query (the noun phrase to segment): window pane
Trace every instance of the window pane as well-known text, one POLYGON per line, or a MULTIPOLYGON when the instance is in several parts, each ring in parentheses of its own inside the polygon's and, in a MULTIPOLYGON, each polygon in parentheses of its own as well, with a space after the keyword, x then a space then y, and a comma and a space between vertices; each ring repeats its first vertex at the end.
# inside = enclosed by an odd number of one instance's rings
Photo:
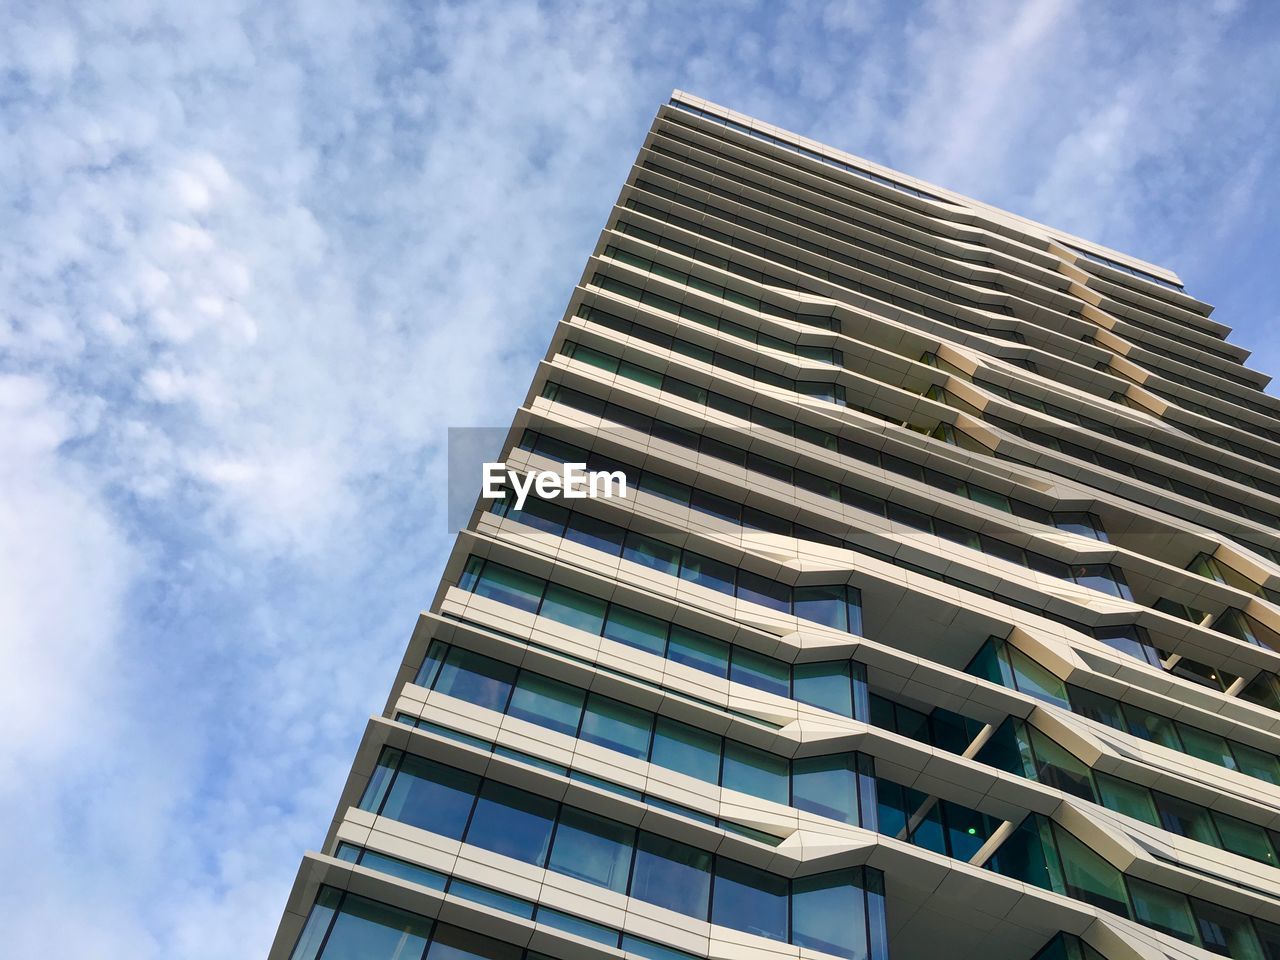
POLYGON ((796 700, 848 717, 853 717, 852 688, 849 661, 830 661, 817 663, 798 663, 793 665, 793 694, 796 700))
POLYGON ((1219 812, 1214 812, 1212 816, 1224 849, 1273 866, 1277 865, 1276 856, 1266 831, 1262 828, 1256 825, 1219 812))
POLYGON ((342 892, 332 887, 325 886, 320 888, 316 901, 311 910, 303 930, 290 956, 290 960, 315 960, 336 908, 342 897, 342 892))
POLYGON ((1280 784, 1280 761, 1276 756, 1238 742, 1231 745, 1232 751, 1237 767, 1241 772, 1273 784, 1280 784))
POLYGON ((789 780, 786 759, 734 740, 725 740, 722 779, 723 787, 786 805, 789 801, 789 780))
POLYGON ((791 597, 791 588, 787 585, 758 575, 742 569, 738 575, 737 596, 743 600, 759 604, 784 613, 790 613, 791 597))
POLYGON ((554 583, 548 586, 539 614, 560 623, 598 635, 603 627, 606 601, 554 583))
MULTIPOLYGON (((425 886, 431 889, 442 891, 446 888, 448 877, 444 874, 434 870, 371 850, 364 850, 358 859, 361 865, 373 870, 425 886)), ((355 850, 359 854, 358 848, 348 848, 355 850)))
POLYGON ((529 495, 522 510, 511 509, 507 516, 511 519, 535 529, 553 534, 557 536, 561 535, 570 512, 562 505, 529 495))
POLYGON ((639 758, 646 758, 648 753, 652 716, 649 712, 600 695, 591 694, 588 698, 580 735, 582 739, 639 758))
POLYGON ((848 630, 848 618, 845 601, 844 586, 798 587, 793 590, 795 616, 842 630, 848 630))
POLYGON ((431 921, 399 909, 348 893, 343 900, 322 954, 324 960, 406 960, 418 957, 426 946, 431 928, 431 921))
POLYGON ((1130 731, 1133 735, 1178 751, 1182 750, 1181 741, 1173 721, 1129 704, 1124 704, 1122 708, 1130 731))
POLYGON ((1135 917, 1138 921, 1186 941, 1195 943, 1197 939, 1196 928, 1187 897, 1181 893, 1158 886, 1131 876, 1128 880, 1129 890, 1133 900, 1135 917))
POLYGON ((631 531, 627 536, 623 554, 624 558, 665 574, 674 575, 678 574, 680 550, 675 547, 631 531))
POLYGON ((731 680, 748 685, 754 688, 786 697, 790 695, 789 680, 791 671, 790 663, 753 651, 738 647, 733 649, 730 676, 731 680))
POLYGON ((668 624, 656 618, 632 609, 611 604, 603 632, 605 637, 654 654, 662 657, 665 653, 668 624))
POLYGON ((946 829, 948 853, 953 858, 968 861, 976 854, 998 826, 999 822, 979 812, 950 801, 943 800, 938 803, 946 829))
POLYGON ((1016 686, 1019 691, 1070 710, 1066 687, 1060 678, 1015 647, 1010 644, 1005 644, 1004 649, 1013 672, 1016 686))
POLYGON ((545 581, 526 573, 494 563, 487 563, 476 585, 475 594, 486 597, 531 613, 536 612, 545 581))
POLYGON ((1079 714, 1120 730, 1125 730, 1126 726, 1122 710, 1118 701, 1106 696, 1079 687, 1068 685, 1068 693, 1072 708, 1079 714))
POLYGON ((641 831, 636 855, 631 895, 648 902, 699 919, 706 919, 710 884, 711 854, 679 842, 641 831))
POLYGON ((621 552, 625 531, 620 527, 575 511, 570 517, 565 535, 568 540, 618 556, 621 552))
POLYGON ((1064 829, 1052 825, 1061 859, 1067 894, 1126 917, 1128 910, 1124 882, 1120 871, 1064 829))
POLYGON ((632 828, 573 807, 565 807, 557 828, 549 867, 556 871, 625 894, 635 832, 632 828))
POLYGON ((1154 797, 1163 827, 1173 833, 1215 846, 1219 846, 1219 839, 1208 810, 1201 806, 1161 793, 1155 793, 1154 797))
POLYGON ((601 924, 542 906, 538 910, 537 923, 610 947, 617 947, 619 935, 618 931, 601 924))
POLYGON ((519 676, 508 710, 509 714, 569 735, 575 736, 585 697, 585 691, 557 680, 541 675, 523 671, 519 676))
POLYGON ((726 677, 728 672, 729 645, 723 641, 684 627, 672 624, 670 632, 670 638, 667 654, 669 659, 721 677, 726 677))
POLYGON ((721 737, 666 717, 658 717, 655 726, 651 762, 710 783, 718 783, 719 775, 721 737))
POLYGON ((787 938, 788 892, 785 878, 730 860, 720 859, 717 864, 711 922, 760 936, 785 942, 787 938))
POLYGON ((555 801, 494 781, 487 781, 483 787, 465 838, 466 842, 519 860, 541 866, 545 861, 548 843, 557 808, 555 801))
POLYGON ((1151 793, 1147 788, 1100 772, 1095 772, 1095 778, 1102 802, 1108 808, 1150 824, 1159 826, 1159 820, 1151 793))
MULTIPOLYGON (((443 924, 437 924, 431 945, 426 956, 426 960, 519 960, 522 951, 516 946, 469 931, 443 924)), ((416 954, 408 953, 403 958, 397 956, 395 960, 413 960, 416 954)))
POLYGON ((792 943, 852 960, 863 960, 867 955, 867 932, 864 894, 857 884, 858 873, 852 869, 794 879, 792 889, 792 943))
POLYGON ((1230 768, 1234 766, 1234 759, 1230 750, 1223 738, 1204 730, 1183 724, 1178 731, 1186 752, 1192 756, 1207 760, 1218 765, 1230 768))
POLYGON ((853 753, 797 759, 792 763, 792 802, 796 808, 856 825, 858 821, 857 786, 853 753))
POLYGON ((1191 907, 1205 948, 1214 953, 1231 957, 1235 960, 1263 960, 1262 947, 1248 918, 1237 912, 1200 900, 1191 900, 1191 907))
POLYGON ((502 712, 506 706, 509 694, 517 672, 515 667, 489 657, 454 646, 450 651, 440 671, 435 690, 491 710, 502 712))
POLYGON ((731 596, 734 592, 735 568, 723 562, 686 550, 683 554, 679 575, 684 580, 731 596))
POLYGON ((455 839, 461 839, 479 784, 479 777, 412 755, 406 755, 387 797, 381 814, 395 820, 455 839))

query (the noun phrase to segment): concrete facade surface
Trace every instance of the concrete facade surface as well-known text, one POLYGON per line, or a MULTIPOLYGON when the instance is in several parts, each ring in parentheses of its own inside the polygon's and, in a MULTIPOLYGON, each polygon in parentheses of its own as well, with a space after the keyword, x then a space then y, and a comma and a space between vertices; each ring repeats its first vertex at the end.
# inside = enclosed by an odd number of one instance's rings
POLYGON ((1280 402, 1263 392, 1268 380, 1173 273, 677 91, 658 113, 505 440, 503 467, 518 479, 576 464, 626 476, 627 496, 479 499, 410 641, 383 713, 370 719, 325 842, 304 856, 271 952, 272 960, 647 958, 654 960, 980 960, 1280 959, 1280 402))

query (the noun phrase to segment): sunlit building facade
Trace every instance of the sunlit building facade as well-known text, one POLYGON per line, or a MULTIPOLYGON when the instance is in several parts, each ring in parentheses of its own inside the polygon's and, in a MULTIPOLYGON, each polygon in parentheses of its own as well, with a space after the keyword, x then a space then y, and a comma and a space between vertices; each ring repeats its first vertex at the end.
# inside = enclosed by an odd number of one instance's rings
POLYGON ((327 838, 303 859, 271 956, 277 960, 607 960, 829 960, 1133 960, 1166 957, 1280 960, 1280 411, 1222 324, 1169 272, 678 92, 659 111, 507 437, 502 459, 519 474, 576 464, 626 474, 627 498, 480 499, 412 636, 384 713, 370 719, 327 838))

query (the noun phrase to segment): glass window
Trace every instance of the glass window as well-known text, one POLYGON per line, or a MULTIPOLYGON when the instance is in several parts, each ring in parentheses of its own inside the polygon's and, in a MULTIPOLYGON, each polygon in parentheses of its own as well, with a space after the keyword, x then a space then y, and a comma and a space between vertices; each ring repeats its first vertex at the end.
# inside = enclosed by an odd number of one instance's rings
POLYGON ((537 923, 610 947, 616 947, 619 935, 617 931, 604 925, 543 906, 538 908, 537 923))
POLYGON ((635 562, 643 566, 665 574, 676 575, 679 570, 680 550, 673 546, 639 534, 631 530, 627 535, 623 553, 624 559, 635 562))
POLYGON ((430 645, 414 681, 418 685, 429 689, 433 687, 441 665, 449 649, 449 645, 434 639, 430 645))
POLYGON ((1153 793, 1163 827, 1173 833, 1215 846, 1221 845, 1208 808, 1162 793, 1153 793))
POLYGON ((381 814, 395 820, 455 839, 461 839, 480 781, 479 777, 412 755, 406 755, 387 795, 381 814))
POLYGON ((789 614, 791 609, 791 588, 787 585, 741 569, 738 573, 737 595, 739 599, 759 604, 778 611, 789 614))
POLYGON ((1152 825, 1160 825, 1151 791, 1143 786, 1096 771, 1094 775, 1102 804, 1108 808, 1152 825))
POLYGON ((1224 849, 1255 860, 1275 866, 1277 862, 1275 853, 1267 833, 1264 829, 1256 825, 1219 812, 1214 811, 1212 816, 1224 849))
POLYGON ((1234 759, 1230 749, 1223 738, 1202 729, 1180 724, 1179 733, 1186 752, 1191 755, 1228 768, 1234 767, 1234 759))
POLYGON ((951 857, 968 862, 983 846, 1000 823, 979 812, 950 801, 943 800, 938 803, 946 827, 948 852, 951 857))
POLYGON ((441 669, 434 689, 440 692, 494 711, 503 712, 518 670, 514 666, 462 648, 452 647, 449 652, 441 669))
POLYGON ((664 717, 658 717, 655 725, 651 758, 651 762, 710 783, 717 783, 719 779, 721 737, 681 722, 664 717))
POLYGON ((434 870, 371 850, 365 850, 361 853, 358 848, 352 848, 348 845, 343 845, 358 852, 360 864, 373 870, 396 877, 440 891, 445 889, 448 879, 446 875, 434 870))
POLYGON ((1200 900, 1191 900, 1191 906, 1204 947, 1210 952, 1231 957, 1235 960, 1264 960, 1262 946, 1248 918, 1240 913, 1200 900))
POLYGON ((584 690, 542 675, 522 671, 516 684, 508 710, 509 714, 569 735, 576 734, 585 696, 584 690))
POLYGON ((669 659, 721 677, 726 677, 728 672, 729 645, 723 641, 684 627, 672 624, 670 632, 670 637, 667 655, 669 659))
POLYGON ((570 513, 563 505, 540 499, 533 495, 526 499, 524 508, 520 510, 511 509, 508 515, 510 519, 538 530, 550 533, 557 536, 561 536, 570 513))
POLYGON ((527 919, 532 919, 534 912, 534 904, 527 900, 491 888, 454 878, 449 885, 449 892, 453 895, 527 919))
POLYGON ((606 601, 560 585, 552 583, 548 587, 539 614, 560 623, 598 635, 603 627, 606 605, 606 601))
POLYGON ((321 886, 302 932, 290 956, 290 960, 315 960, 327 932, 334 913, 342 897, 342 892, 333 887, 321 886))
POLYGON ((757 689, 786 697, 790 695, 789 681, 791 670, 787 662, 750 650, 736 646, 732 651, 730 679, 757 689))
POLYGON ((720 859, 717 864, 711 922, 720 925, 783 942, 787 941, 788 892, 786 879, 735 861, 720 859))
POLYGON ((1182 751, 1181 741, 1175 725, 1172 720, 1146 711, 1131 704, 1124 704, 1122 707, 1129 730, 1133 735, 1178 751, 1182 751))
POLYGON ((1273 755, 1241 743, 1235 742, 1230 745, 1236 762, 1236 766, 1241 772, 1273 784, 1280 784, 1280 761, 1273 755))
POLYGON ((532 613, 536 612, 545 583, 539 578, 515 569, 489 562, 485 566, 476 584, 475 591, 477 595, 532 613))
POLYGON ((793 592, 795 616, 841 630, 847 630, 849 626, 844 586, 796 586, 793 592))
POLYGON ((849 661, 829 661, 816 663, 797 663, 793 665, 793 696, 798 701, 848 717, 853 717, 852 686, 849 661))
POLYGON ((590 694, 588 698, 580 732, 581 739, 639 758, 647 758, 653 715, 647 711, 598 694, 590 694))
POLYGON ((732 740, 725 740, 722 777, 721 783, 723 787, 786 805, 789 801, 788 762, 783 758, 740 742, 732 740))
POLYGON ((1068 685, 1068 693, 1072 709, 1081 715, 1105 724, 1116 729, 1125 730, 1126 726, 1122 710, 1118 701, 1111 698, 1080 687, 1068 685))
POLYGON ((863 960, 867 955, 867 933, 864 895, 858 884, 858 870, 844 870, 815 876, 796 878, 792 885, 792 944, 829 953, 847 960, 863 960))
POLYGON ((1061 679, 1017 648, 1009 644, 1004 644, 1004 650, 1014 675, 1016 687, 1019 691, 1046 701, 1069 710, 1070 706, 1065 685, 1061 679))
MULTIPOLYGON (((519 960, 522 951, 518 947, 480 934, 443 924, 437 924, 430 947, 426 955, 426 960, 519 960)), ((408 951, 403 958, 397 956, 394 960, 411 960, 416 955, 408 951)), ((357 960, 366 960, 363 956, 357 960)))
POLYGON ((605 637, 660 656, 665 654, 668 624, 656 618, 629 608, 611 604, 608 611, 603 633, 605 637))
POLYGON ((512 858, 540 866, 544 864, 557 806, 555 801, 494 781, 486 781, 481 791, 466 837, 466 842, 512 858))
POLYGON ((1134 907, 1135 917, 1139 922, 1194 944, 1197 940, 1196 927, 1187 897, 1180 893, 1148 882, 1135 877, 1129 877, 1128 884, 1134 907))
POLYGON ((704 851, 670 839, 641 831, 636 853, 631 895, 647 902, 699 919, 705 919, 707 915, 710 880, 711 855, 704 851))
POLYGON ((323 960, 406 960, 420 956, 427 944, 431 929, 430 920, 384 904, 348 893, 343 899, 324 946, 323 960))
POLYGON ((578 512, 573 512, 570 516, 564 538, 588 547, 606 552, 614 556, 620 555, 625 534, 625 529, 578 512))
POLYGON ((1068 895, 1123 916, 1129 915, 1124 881, 1120 871, 1067 831, 1053 825, 1068 895))
POLYGON ((628 826, 573 807, 565 807, 557 827, 549 866, 553 870, 620 893, 625 893, 636 831, 628 826))
POLYGON ((695 584, 729 595, 734 593, 735 568, 726 563, 687 550, 683 552, 679 576, 683 579, 695 584))
POLYGON ((792 762, 792 803, 797 808, 855 825, 858 821, 857 786, 853 753, 796 759, 792 762))

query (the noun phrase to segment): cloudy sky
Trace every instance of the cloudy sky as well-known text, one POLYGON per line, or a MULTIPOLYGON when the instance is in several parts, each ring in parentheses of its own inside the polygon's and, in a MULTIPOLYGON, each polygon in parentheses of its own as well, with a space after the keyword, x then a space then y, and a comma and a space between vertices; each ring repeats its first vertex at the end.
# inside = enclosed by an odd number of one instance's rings
POLYGON ((90 4, 8 0, 0 13, 0 814, 0 923, 9 957, 223 958, 264 956, 303 849, 319 845, 366 717, 379 710, 419 609, 428 602, 450 541, 442 518, 444 428, 509 422, 656 109, 674 86, 1175 269, 1255 353, 1254 365, 1280 372, 1280 155, 1280 12, 1273 3, 804 3, 536 4, 101 0, 90 4))

